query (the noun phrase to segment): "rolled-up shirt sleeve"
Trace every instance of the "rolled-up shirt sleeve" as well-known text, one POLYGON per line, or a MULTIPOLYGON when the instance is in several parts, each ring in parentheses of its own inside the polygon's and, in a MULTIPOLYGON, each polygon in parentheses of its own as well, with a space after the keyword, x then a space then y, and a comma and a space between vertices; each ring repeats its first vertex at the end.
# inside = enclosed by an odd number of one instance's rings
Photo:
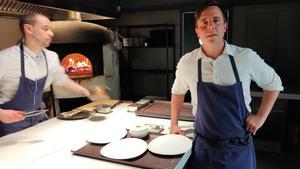
POLYGON ((69 78, 65 72, 63 67, 60 63, 59 58, 56 52, 48 51, 50 55, 50 56, 48 60, 49 71, 48 76, 49 76, 47 80, 48 85, 52 84, 60 86, 63 86, 68 78, 69 78))
POLYGON ((172 89, 172 94, 180 95, 185 94, 186 94, 186 93, 189 89, 187 82, 188 81, 184 78, 186 77, 185 72, 186 74, 184 63, 184 56, 178 63, 176 73, 176 77, 173 84, 172 89))
POLYGON ((265 63, 263 59, 262 59, 254 52, 252 53, 254 53, 252 57, 251 58, 252 60, 251 65, 252 69, 251 76, 252 80, 260 87, 264 90, 269 90, 282 91, 283 89, 282 82, 279 76, 272 67, 271 67, 265 63))

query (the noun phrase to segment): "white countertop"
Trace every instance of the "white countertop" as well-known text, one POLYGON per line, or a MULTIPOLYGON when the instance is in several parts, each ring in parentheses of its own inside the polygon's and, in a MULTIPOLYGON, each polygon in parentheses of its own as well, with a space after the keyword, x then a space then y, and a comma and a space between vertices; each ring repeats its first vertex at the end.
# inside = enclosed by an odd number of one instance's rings
MULTIPOLYGON (((127 112, 127 103, 121 103, 113 109, 112 113, 106 115, 102 114, 96 114, 88 119, 76 120, 60 120, 56 118, 51 119, 16 133, 5 136, 0 138, 0 169, 49 169, 60 168, 83 169, 81 168, 91 169, 98 168, 107 169, 111 168, 116 169, 122 169, 135 168, 133 167, 119 164, 75 155, 72 154, 71 150, 77 150, 86 144, 86 136, 91 132, 96 133, 99 128, 112 126, 116 126, 124 128, 128 128, 138 124, 157 124, 165 126, 164 135, 169 132, 168 128, 170 124, 170 120, 166 119, 162 119, 136 116, 135 113, 127 112)), ((180 121, 179 124, 184 129, 191 129, 193 123, 191 122, 180 121)))

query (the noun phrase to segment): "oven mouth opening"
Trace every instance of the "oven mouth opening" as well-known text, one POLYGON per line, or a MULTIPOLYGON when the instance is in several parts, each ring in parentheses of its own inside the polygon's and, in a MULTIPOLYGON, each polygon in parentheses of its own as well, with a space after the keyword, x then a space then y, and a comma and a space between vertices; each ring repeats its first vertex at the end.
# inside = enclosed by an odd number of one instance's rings
POLYGON ((64 68, 65 71, 68 76, 73 79, 93 77, 93 67, 91 61, 85 55, 78 53, 72 53, 67 55, 62 59, 61 63, 64 68))

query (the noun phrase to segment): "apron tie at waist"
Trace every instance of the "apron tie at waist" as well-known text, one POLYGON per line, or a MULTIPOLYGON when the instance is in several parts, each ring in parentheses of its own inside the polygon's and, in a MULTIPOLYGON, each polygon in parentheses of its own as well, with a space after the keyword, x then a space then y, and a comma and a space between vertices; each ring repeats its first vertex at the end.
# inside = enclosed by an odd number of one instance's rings
POLYGON ((195 141, 197 138, 198 137, 205 141, 207 144, 212 145, 220 146, 226 144, 226 143, 230 143, 236 145, 248 145, 251 141, 251 134, 249 133, 248 132, 245 136, 241 137, 237 137, 225 139, 216 139, 208 138, 203 135, 196 132, 195 135, 196 133, 195 141))

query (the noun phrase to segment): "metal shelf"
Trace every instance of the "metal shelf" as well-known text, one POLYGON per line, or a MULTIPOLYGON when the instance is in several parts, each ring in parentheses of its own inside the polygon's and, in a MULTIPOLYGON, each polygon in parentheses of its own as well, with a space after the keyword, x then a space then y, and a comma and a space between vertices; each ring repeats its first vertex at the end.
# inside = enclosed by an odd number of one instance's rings
MULTIPOLYGON (((148 77, 148 78, 152 79, 148 84, 144 82, 146 86, 154 82, 153 81, 153 76, 149 77, 149 74, 166 74, 165 80, 159 81, 160 88, 165 88, 164 94, 162 93, 159 95, 170 99, 171 94, 170 87, 170 78, 175 79, 175 64, 176 60, 175 55, 175 25, 169 24, 165 24, 158 24, 136 25, 123 25, 118 28, 124 37, 135 37, 148 40, 147 46, 137 45, 127 46, 123 48, 125 50, 127 58, 127 63, 121 71, 120 74, 128 77, 127 87, 125 83, 125 85, 130 91, 126 93, 130 96, 125 99, 136 99, 135 89, 133 88, 134 80, 132 75, 139 73, 139 75, 144 74, 143 82, 147 80, 144 79, 148 77), (163 34, 162 38, 166 40, 158 43, 154 43, 151 39, 150 32, 154 30, 155 31, 159 30, 163 34)), ((154 95, 150 91, 148 95, 154 95)), ((153 85, 152 87, 157 86, 158 85, 153 85)))
MULTIPOLYGON (((278 97, 278 99, 294 100, 300 100, 300 94, 296 94, 284 93, 280 93, 278 97)), ((262 97, 263 93, 264 92, 258 91, 252 91, 251 94, 252 97, 262 97)))

